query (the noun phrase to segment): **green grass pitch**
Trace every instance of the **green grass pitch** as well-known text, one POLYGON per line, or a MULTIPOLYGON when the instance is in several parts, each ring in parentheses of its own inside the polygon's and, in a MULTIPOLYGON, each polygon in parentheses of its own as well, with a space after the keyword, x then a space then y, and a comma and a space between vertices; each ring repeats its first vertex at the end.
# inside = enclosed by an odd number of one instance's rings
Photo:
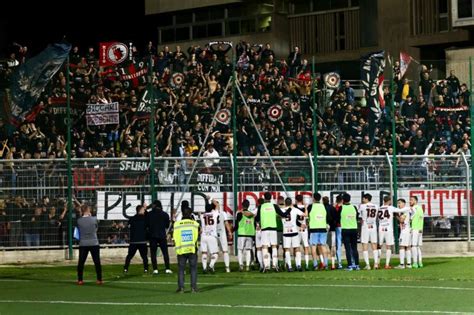
POLYGON ((198 274, 199 294, 189 294, 189 275, 186 276, 187 290, 185 294, 175 294, 177 277, 175 266, 173 275, 165 275, 163 271, 159 276, 143 275, 141 265, 132 265, 127 276, 122 275, 122 265, 104 265, 104 283, 101 287, 95 284, 93 266, 88 265, 85 272, 85 286, 75 285, 75 266, 43 267, 17 266, 0 268, 0 314, 151 314, 275 314, 346 313, 459 314, 474 313, 474 258, 432 258, 424 260, 425 268, 415 270, 379 270, 351 272, 345 271, 319 271, 261 274, 255 271, 224 273, 223 266, 219 264, 215 275, 198 274))

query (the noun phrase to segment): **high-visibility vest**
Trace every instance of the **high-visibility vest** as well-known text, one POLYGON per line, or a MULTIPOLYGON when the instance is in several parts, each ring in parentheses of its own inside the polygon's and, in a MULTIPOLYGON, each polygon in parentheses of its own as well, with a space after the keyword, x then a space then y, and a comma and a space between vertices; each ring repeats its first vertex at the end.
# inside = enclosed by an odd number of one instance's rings
POLYGON ((416 205, 415 207, 414 205, 414 211, 415 209, 412 219, 411 226, 412 230, 423 231, 424 221, 424 213, 422 208, 420 205, 416 205))
POLYGON ((357 212, 355 208, 352 204, 344 204, 343 206, 342 204, 341 219, 341 228, 344 229, 357 229, 357 212))
POLYGON ((175 250, 177 255, 192 254, 196 252, 196 245, 198 238, 199 225, 196 221, 189 219, 183 219, 174 223, 174 227, 173 236, 175 243, 175 250))
POLYGON ((254 220, 254 216, 248 217, 243 214, 242 213, 242 217, 238 225, 238 236, 248 236, 250 237, 255 236, 256 232, 255 229, 254 220))
POLYGON ((261 229, 265 229, 270 228, 276 229, 277 225, 276 212, 273 204, 269 202, 266 202, 260 206, 260 221, 261 229))
POLYGON ((327 222, 326 217, 327 217, 327 213, 325 208, 323 204, 319 203, 313 203, 311 207, 311 210, 309 214, 309 228, 312 229, 326 229, 327 222))

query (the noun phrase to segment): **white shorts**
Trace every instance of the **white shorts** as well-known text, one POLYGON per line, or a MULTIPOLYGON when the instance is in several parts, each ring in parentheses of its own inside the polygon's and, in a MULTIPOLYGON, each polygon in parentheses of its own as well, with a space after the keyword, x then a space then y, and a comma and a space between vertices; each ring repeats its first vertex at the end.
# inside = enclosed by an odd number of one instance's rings
POLYGON ((222 232, 224 233, 220 233, 219 238, 219 247, 222 252, 228 252, 228 243, 227 236, 226 232, 222 232))
POLYGON ((369 242, 373 244, 377 244, 377 229, 375 225, 363 225, 361 229, 361 243, 364 244, 368 244, 369 242))
POLYGON ((270 246, 274 246, 278 245, 277 232, 278 231, 272 230, 263 230, 265 231, 261 231, 261 245, 269 247, 270 246))
POLYGON ((400 234, 399 243, 400 246, 408 247, 411 246, 411 241, 412 236, 411 235, 411 231, 409 230, 402 230, 400 234))
POLYGON ((206 252, 211 254, 218 253, 218 241, 217 237, 208 235, 203 235, 201 238, 201 252, 206 252))
POLYGON ((422 236, 423 236, 422 232, 421 232, 417 230, 412 230, 411 237, 412 235, 411 246, 422 246, 423 241, 422 240, 422 236))
POLYGON ((384 227, 379 227, 379 245, 383 245, 384 243, 388 246, 390 246, 394 245, 394 238, 393 229, 384 227))
POLYGON ((255 244, 256 248, 260 248, 262 247, 261 236, 262 232, 263 231, 260 230, 256 231, 255 242, 255 244))
POLYGON ((303 230, 305 231, 300 231, 299 234, 301 242, 301 243, 305 248, 309 247, 309 246, 308 229, 303 230))
POLYGON ((252 237, 240 236, 238 238, 238 249, 241 250, 247 249, 252 249, 253 245, 253 241, 252 237))
POLYGON ((300 234, 293 236, 283 236, 283 248, 287 249, 288 248, 299 248, 300 246, 300 234))

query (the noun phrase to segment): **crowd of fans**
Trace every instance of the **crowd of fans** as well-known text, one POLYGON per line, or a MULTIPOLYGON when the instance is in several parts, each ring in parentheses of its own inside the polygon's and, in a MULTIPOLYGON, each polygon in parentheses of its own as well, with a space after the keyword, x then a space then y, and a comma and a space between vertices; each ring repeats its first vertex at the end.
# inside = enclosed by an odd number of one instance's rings
MULTIPOLYGON (((202 143, 232 73, 231 55, 234 50, 238 57, 236 70, 242 91, 251 112, 237 99, 237 139, 239 155, 250 156, 264 153, 264 148, 255 130, 260 130, 270 154, 281 156, 302 156, 312 152, 312 134, 313 130, 311 80, 311 66, 296 46, 286 59, 277 59, 270 45, 253 45, 242 42, 232 47, 230 43, 222 42, 209 45, 189 47, 185 53, 178 45, 173 52, 167 45, 160 52, 151 43, 141 52, 133 48, 133 59, 147 62, 149 55, 153 60, 154 85, 162 91, 163 99, 157 106, 155 130, 158 156, 195 156, 201 146, 212 143, 219 156, 229 156, 232 150, 232 134, 228 124, 216 123, 207 144, 202 143), (283 112, 280 118, 270 120, 268 108, 275 104, 282 104, 283 112), (174 73, 182 73, 184 80, 179 84, 173 84, 174 73), (249 115, 253 115, 257 124, 257 128, 250 122, 249 115)), ((119 79, 115 70, 99 68, 96 51, 91 46, 85 53, 76 46, 71 51, 70 60, 71 98, 79 104, 120 102, 120 123, 116 125, 87 126, 83 107, 78 108, 73 127, 73 157, 136 157, 149 155, 149 125, 147 119, 138 119, 137 110, 146 80, 141 80, 137 85, 127 84, 119 79)), ((397 151, 401 154, 424 154, 430 142, 435 141, 427 153, 455 154, 469 147, 469 92, 466 85, 460 83, 453 70, 446 79, 440 80, 431 77, 431 68, 420 66, 420 78, 396 78, 395 96, 397 129, 397 151)), ((338 89, 328 91, 322 88, 325 83, 318 81, 318 92, 315 97, 318 105, 318 153, 322 155, 383 155, 391 150, 390 88, 386 86, 383 94, 387 104, 373 140, 368 136, 368 111, 363 98, 358 100, 348 80, 338 89)), ((34 122, 24 123, 12 135, 7 132, 5 122, 0 122, 0 152, 5 159, 49 158, 62 158, 65 154, 65 125, 63 120, 58 118, 51 99, 66 96, 66 73, 60 70, 38 101, 42 108, 34 122)), ((2 76, 7 75, 27 59, 27 49, 20 46, 18 58, 12 53, 2 76)), ((222 108, 231 109, 232 97, 228 88, 222 108)), ((399 74, 398 62, 393 66, 399 74)))
MULTIPOLYGON (((326 89, 323 81, 318 79, 314 101, 317 105, 317 121, 313 121, 313 105, 311 65, 296 46, 285 59, 277 59, 270 44, 263 45, 240 42, 234 46, 227 42, 215 42, 202 47, 194 46, 184 51, 179 45, 173 50, 167 46, 158 48, 150 42, 143 50, 132 48, 135 63, 153 61, 153 85, 160 90, 161 99, 156 108, 155 125, 156 155, 177 157, 196 156, 203 146, 204 155, 213 158, 232 155, 233 141, 237 141, 238 155, 245 156, 265 155, 265 148, 274 156, 304 156, 313 153, 313 124, 317 124, 318 154, 327 156, 350 155, 383 155, 392 151, 391 121, 396 120, 396 151, 401 155, 428 154, 450 155, 469 154, 470 142, 469 91, 466 85, 461 83, 452 70, 447 78, 432 78, 432 67, 420 66, 420 78, 401 77, 398 61, 393 65, 396 77, 394 90, 386 84, 384 88, 385 107, 373 140, 368 137, 368 111, 364 98, 358 98, 348 80, 335 89, 326 89), (236 97, 237 109, 237 139, 233 139, 230 120, 211 123, 222 98, 222 109, 232 110, 232 88, 225 89, 233 74, 232 53, 236 54, 236 73, 248 110, 240 97, 236 97), (282 117, 271 117, 267 110, 276 103, 282 106, 282 117), (395 92, 395 118, 391 113, 391 89, 395 92), (174 82, 175 73, 182 73, 183 82, 174 82), (208 130, 212 129, 207 143, 203 143, 208 130), (265 143, 261 143, 256 130, 260 131, 265 143), (256 126, 251 122, 250 115, 255 119, 256 126)), ((146 87, 146 75, 137 84, 120 80, 118 67, 106 69, 99 67, 97 51, 91 46, 85 51, 75 45, 70 54, 70 74, 63 69, 57 73, 38 101, 39 111, 34 121, 22 123, 14 132, 9 131, 5 121, 0 120, 0 156, 10 161, 3 166, 15 173, 15 160, 44 158, 53 159, 66 157, 66 126, 61 111, 55 110, 54 99, 66 97, 66 75, 71 79, 70 96, 75 105, 72 133, 72 156, 80 158, 125 157, 148 157, 150 153, 149 122, 137 113, 142 93, 146 87), (118 102, 120 106, 120 123, 115 125, 87 126, 85 116, 85 104, 118 102)), ((0 245, 6 242, 7 220, 10 246, 18 245, 20 225, 23 235, 22 244, 62 243, 64 239, 64 204, 52 207, 15 197, 2 209, 29 208, 28 212, 12 211, 17 217, 7 217, 5 210, 0 210, 0 245), (34 233, 40 224, 46 232, 34 233)), ((29 58, 27 48, 17 45, 15 51, 0 68, 0 88, 7 87, 10 74, 29 58)), ((108 243, 117 244, 127 242, 126 225, 115 221, 104 234, 108 243)))

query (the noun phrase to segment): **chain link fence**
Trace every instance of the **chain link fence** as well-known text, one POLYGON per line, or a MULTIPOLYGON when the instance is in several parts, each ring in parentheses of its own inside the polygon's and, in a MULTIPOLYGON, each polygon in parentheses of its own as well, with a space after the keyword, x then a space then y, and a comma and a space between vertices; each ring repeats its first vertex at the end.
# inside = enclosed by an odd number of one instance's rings
MULTIPOLYGON (((239 157, 235 165, 230 157, 196 158, 156 158, 155 163, 155 186, 157 197, 163 204, 164 210, 174 216, 179 207, 179 200, 188 200, 195 211, 203 211, 206 194, 220 201, 232 221, 233 198, 238 198, 238 206, 245 199, 249 199, 252 205, 256 204, 258 198, 266 191, 274 192, 276 196, 285 194, 294 198, 296 194, 302 193, 309 204, 316 184, 320 192, 334 200, 338 193, 349 192, 353 197, 353 204, 359 204, 362 194, 368 192, 372 194, 374 203, 381 203, 384 196, 392 194, 393 184, 396 178, 398 198, 408 199, 412 196, 417 196, 425 211, 425 240, 466 240, 468 233, 469 186, 470 158, 460 155, 426 156, 398 156, 395 163, 390 156, 359 156, 319 157, 315 165, 311 157, 239 157), (237 182, 238 192, 233 192, 233 181, 237 182), (317 171, 317 181, 312 175, 317 171)), ((67 164, 65 160, 4 160, 0 161, 0 248, 8 249, 47 247, 62 248, 68 245, 67 181, 67 164)), ((72 225, 80 214, 80 204, 91 205, 100 221, 99 234, 100 242, 105 246, 116 246, 128 243, 128 219, 135 214, 135 205, 151 202, 150 160, 143 158, 113 159, 72 159, 73 204, 72 225)))

